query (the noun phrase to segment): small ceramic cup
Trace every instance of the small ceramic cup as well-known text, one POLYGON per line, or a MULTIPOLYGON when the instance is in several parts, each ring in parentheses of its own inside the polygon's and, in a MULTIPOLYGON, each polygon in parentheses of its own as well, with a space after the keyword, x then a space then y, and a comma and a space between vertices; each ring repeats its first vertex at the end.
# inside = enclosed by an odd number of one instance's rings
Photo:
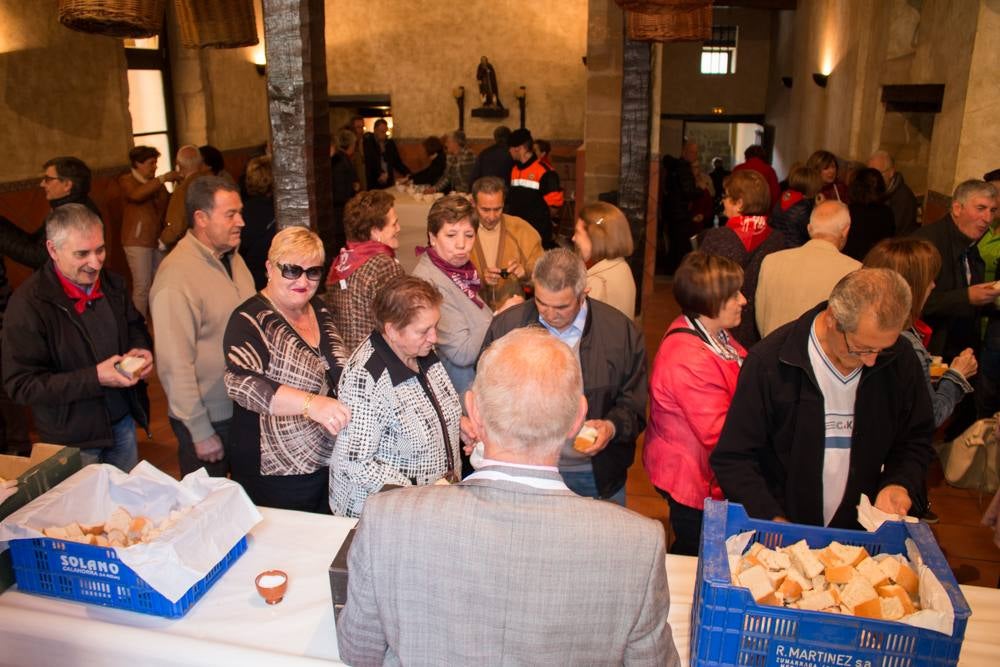
POLYGON ((259 574, 255 579, 255 584, 258 592, 268 605, 272 605, 281 602, 288 586, 288 577, 286 573, 280 570, 268 570, 259 574))

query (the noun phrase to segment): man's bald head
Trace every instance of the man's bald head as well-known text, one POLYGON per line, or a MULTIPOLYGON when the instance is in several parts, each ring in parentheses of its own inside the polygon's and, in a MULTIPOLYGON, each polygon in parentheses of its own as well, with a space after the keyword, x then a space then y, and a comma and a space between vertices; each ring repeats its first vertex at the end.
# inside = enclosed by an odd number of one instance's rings
POLYGON ((840 201, 828 200, 815 206, 812 212, 808 226, 808 232, 811 239, 822 239, 831 242, 841 250, 845 244, 851 220, 848 207, 840 201))

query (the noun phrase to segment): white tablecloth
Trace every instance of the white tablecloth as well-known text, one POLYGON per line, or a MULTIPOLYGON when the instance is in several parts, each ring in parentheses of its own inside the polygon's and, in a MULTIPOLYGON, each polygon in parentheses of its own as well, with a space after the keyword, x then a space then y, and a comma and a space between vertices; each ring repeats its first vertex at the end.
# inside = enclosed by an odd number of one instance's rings
MULTIPOLYGON (((339 662, 327 568, 355 520, 261 508, 265 520, 251 531, 249 549, 183 619, 173 620, 19 593, 14 588, 0 595, 0 664, 67 667, 111 664, 159 666, 210 665, 271 666, 326 665, 339 662), (274 567, 289 573, 289 589, 282 603, 269 608, 257 594, 253 582, 257 573, 274 567)), ((973 613, 967 629, 960 664, 969 667, 994 665, 1000 650, 1000 590, 962 586, 973 613)), ((689 626, 697 559, 668 555, 666 564, 671 595, 670 622, 683 665, 688 664, 689 626)))
POLYGON ((401 192, 392 187, 388 191, 395 199, 394 207, 397 214, 401 229, 399 238, 400 244, 397 254, 397 258, 407 273, 411 273, 416 264, 417 260, 414 250, 417 246, 427 246, 427 215, 433 202, 419 200, 405 191, 401 192))

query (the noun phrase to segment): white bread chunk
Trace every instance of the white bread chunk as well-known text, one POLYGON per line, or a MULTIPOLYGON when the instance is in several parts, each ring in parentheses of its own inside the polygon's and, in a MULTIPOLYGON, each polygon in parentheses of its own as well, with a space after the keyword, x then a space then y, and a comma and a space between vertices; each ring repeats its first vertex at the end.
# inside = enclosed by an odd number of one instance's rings
POLYGON ((851 580, 840 592, 840 596, 845 605, 853 609, 865 603, 878 598, 878 594, 867 578, 862 575, 858 575, 851 580))
POLYGON ((895 597, 880 597, 881 613, 881 617, 886 620, 897 620, 901 618, 905 615, 903 606, 900 600, 895 597))
POLYGON ((870 600, 853 607, 853 612, 855 616, 876 619, 882 619, 882 611, 881 598, 877 598, 873 600, 870 600))
POLYGON ((834 540, 827 548, 840 559, 844 563, 855 566, 868 556, 868 553, 864 547, 858 546, 845 545, 834 540))
POLYGON ((758 561, 768 569, 777 571, 788 570, 791 565, 791 560, 788 554, 764 548, 758 551, 755 555, 758 561))
POLYGON ((873 587, 889 583, 889 578, 876 561, 869 557, 861 561, 856 567, 857 571, 869 581, 873 587))
POLYGON ((812 590, 813 587, 812 580, 805 577, 797 567, 793 564, 788 570, 787 579, 793 581, 798 584, 803 591, 812 590))
POLYGON ((837 602, 830 591, 809 591, 803 593, 802 597, 798 602, 800 609, 815 611, 821 611, 831 607, 837 606, 837 602))
POLYGON ((84 533, 79 524, 75 522, 72 522, 64 527, 66 532, 67 537, 77 542, 79 538, 83 537, 84 533))
POLYGON ((803 592, 800 585, 790 577, 786 577, 777 590, 776 595, 778 599, 786 603, 795 601, 801 598, 803 592))
POLYGON ((819 574, 812 578, 812 589, 816 591, 827 590, 829 583, 826 578, 823 574, 819 574))
POLYGON ((910 595, 915 597, 917 594, 919 582, 916 574, 909 564, 903 560, 901 556, 894 555, 879 562, 879 566, 888 578, 893 582, 902 586, 910 595))
POLYGON ((128 533, 133 517, 123 507, 117 507, 105 523, 105 530, 109 535, 109 540, 112 531, 118 531, 124 534, 128 533))
POLYGON ((767 575, 767 571, 763 566, 757 565, 741 572, 739 576, 740 584, 749 589, 751 594, 755 601, 760 602, 765 599, 774 594, 774 589, 770 579, 767 575))
POLYGON ((65 527, 59 526, 51 526, 42 530, 44 536, 51 538, 56 539, 62 539, 64 540, 68 538, 65 527))
POLYGON ((793 562, 797 564, 805 576, 811 579, 822 573, 824 567, 822 563, 813 553, 805 540, 801 540, 786 549, 790 554, 793 562))
POLYGON ((857 574, 857 570, 848 564, 826 567, 825 575, 829 583, 834 584, 848 584, 857 574))
POLYGON ((767 570, 768 576, 772 583, 772 586, 776 589, 780 586, 787 576, 787 570, 773 571, 775 570, 767 570))
POLYGON ((916 609, 909 595, 903 587, 896 584, 890 584, 878 587, 877 591, 880 597, 894 597, 898 598, 902 606, 904 615, 908 615, 915 612, 916 609))

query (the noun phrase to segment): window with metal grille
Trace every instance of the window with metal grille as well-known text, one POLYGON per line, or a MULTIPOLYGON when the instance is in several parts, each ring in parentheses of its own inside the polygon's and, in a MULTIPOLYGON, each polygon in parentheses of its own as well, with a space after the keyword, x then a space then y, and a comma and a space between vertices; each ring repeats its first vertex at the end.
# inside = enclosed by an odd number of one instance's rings
POLYGON ((711 39, 703 42, 701 57, 701 74, 730 74, 735 73, 738 30, 738 26, 713 26, 711 39))

